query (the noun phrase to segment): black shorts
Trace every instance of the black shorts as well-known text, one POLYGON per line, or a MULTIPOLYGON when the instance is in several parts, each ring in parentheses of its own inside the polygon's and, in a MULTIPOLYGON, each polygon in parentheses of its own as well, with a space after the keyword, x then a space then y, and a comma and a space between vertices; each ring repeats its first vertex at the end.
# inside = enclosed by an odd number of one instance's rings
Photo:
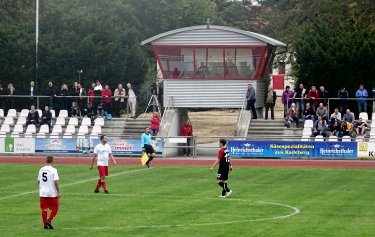
POLYGON ((226 170, 223 170, 219 169, 217 175, 217 180, 222 180, 224 181, 228 180, 229 170, 230 169, 226 170))
POLYGON ((155 152, 152 146, 147 144, 145 144, 144 147, 145 151, 147 154, 151 154, 155 153, 155 152))

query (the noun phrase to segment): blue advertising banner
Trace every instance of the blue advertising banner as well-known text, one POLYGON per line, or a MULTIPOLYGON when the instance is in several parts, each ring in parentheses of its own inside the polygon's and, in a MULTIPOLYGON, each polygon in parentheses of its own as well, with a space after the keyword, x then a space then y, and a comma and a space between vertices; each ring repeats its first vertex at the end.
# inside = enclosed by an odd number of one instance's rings
MULTIPOLYGON (((111 147, 113 155, 114 154, 118 154, 118 155, 122 154, 135 155, 139 154, 140 156, 142 153, 141 140, 139 139, 118 139, 108 138, 108 143, 111 147)), ((162 154, 162 142, 161 140, 155 141, 155 140, 151 142, 153 142, 153 146, 155 150, 156 154, 162 154)), ((98 144, 99 140, 95 141, 94 142, 94 146, 98 144)))
POLYGON ((75 138, 68 138, 62 139, 58 138, 56 139, 40 138, 36 138, 35 141, 35 152, 50 153, 80 153, 77 144, 77 139, 75 138))
POLYGON ((337 158, 353 159, 357 158, 358 153, 357 148, 357 142, 304 142, 274 141, 248 141, 228 140, 228 148, 231 156, 244 157, 264 157, 287 158, 320 158, 324 159, 329 158, 337 158))

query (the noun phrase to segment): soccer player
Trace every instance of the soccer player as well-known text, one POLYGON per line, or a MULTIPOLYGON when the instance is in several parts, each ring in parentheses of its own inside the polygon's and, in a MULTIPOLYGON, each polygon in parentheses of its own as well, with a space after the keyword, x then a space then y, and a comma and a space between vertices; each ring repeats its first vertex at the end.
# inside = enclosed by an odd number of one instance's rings
POLYGON ((146 163, 146 165, 149 169, 150 165, 150 163, 153 159, 153 156, 155 156, 155 152, 151 144, 151 139, 150 128, 148 127, 145 128, 145 134, 144 132, 141 136, 141 142, 142 152, 146 152, 149 157, 149 158, 146 163))
POLYGON ((229 152, 226 148, 226 143, 227 143, 225 139, 220 139, 219 144, 220 148, 221 148, 218 154, 218 158, 212 166, 211 169, 211 173, 214 168, 215 168, 218 163, 219 165, 217 176, 217 180, 218 184, 222 189, 222 194, 218 197, 224 198, 229 196, 232 192, 229 188, 227 184, 228 179, 229 171, 232 171, 232 165, 231 165, 229 152))
POLYGON ((58 182, 59 178, 57 170, 52 166, 53 160, 53 156, 47 156, 46 161, 46 166, 42 167, 39 172, 38 179, 40 198, 40 206, 42 213, 42 217, 44 229, 54 229, 51 223, 58 211, 59 206, 59 202, 60 192, 58 182), (51 211, 50 215, 47 220, 47 211, 49 208, 51 211))
POLYGON ((105 176, 108 176, 108 161, 110 157, 112 159, 114 164, 117 165, 117 163, 112 154, 111 147, 107 143, 108 139, 106 135, 102 135, 100 136, 100 140, 101 142, 97 145, 95 146, 93 155, 92 164, 91 162, 90 171, 91 169, 92 171, 95 160, 97 160, 97 166, 99 174, 99 179, 96 187, 94 191, 95 193, 99 193, 100 191, 99 192, 100 187, 103 187, 105 193, 109 194, 107 187, 106 188, 105 176))

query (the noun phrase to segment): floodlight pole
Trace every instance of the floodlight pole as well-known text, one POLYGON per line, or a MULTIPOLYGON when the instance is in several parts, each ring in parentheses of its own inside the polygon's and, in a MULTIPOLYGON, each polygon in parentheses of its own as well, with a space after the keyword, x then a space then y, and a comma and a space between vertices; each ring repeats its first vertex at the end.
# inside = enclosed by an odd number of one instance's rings
MULTIPOLYGON (((35 85, 38 90, 38 47, 39 29, 39 0, 36 0, 36 28, 35 51, 35 85)), ((37 97, 37 108, 39 108, 39 97, 37 97)))

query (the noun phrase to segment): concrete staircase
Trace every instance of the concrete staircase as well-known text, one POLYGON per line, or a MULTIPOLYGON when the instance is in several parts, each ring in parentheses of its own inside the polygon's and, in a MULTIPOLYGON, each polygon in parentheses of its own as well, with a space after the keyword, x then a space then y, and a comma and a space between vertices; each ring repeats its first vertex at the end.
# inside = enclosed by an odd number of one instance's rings
MULTIPOLYGON (((122 118, 122 119, 124 122, 123 126, 120 128, 122 128, 122 132, 124 136, 129 136, 137 138, 140 138, 141 134, 145 131, 145 127, 148 126, 150 126, 150 116, 145 115, 147 116, 143 117, 139 117, 135 119, 129 118, 122 118)), ((117 131, 117 132, 121 132, 118 130, 120 129, 118 126, 117 131)))
POLYGON ((275 120, 269 119, 268 120, 262 119, 253 119, 250 121, 250 125, 247 137, 247 139, 252 140, 274 140, 283 141, 300 140, 302 135, 303 124, 300 122, 300 128, 295 128, 295 124, 292 124, 292 128, 288 128, 284 126, 284 119, 280 118, 276 118, 275 120))

